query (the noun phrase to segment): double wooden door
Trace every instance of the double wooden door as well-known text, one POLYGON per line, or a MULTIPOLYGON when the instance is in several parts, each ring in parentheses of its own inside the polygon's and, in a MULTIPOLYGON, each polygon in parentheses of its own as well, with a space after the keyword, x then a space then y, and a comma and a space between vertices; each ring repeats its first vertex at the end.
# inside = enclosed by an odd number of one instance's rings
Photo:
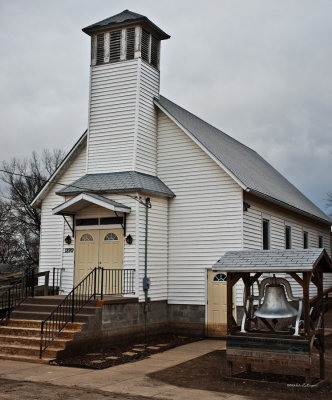
POLYGON ((123 233, 122 229, 99 230, 95 229, 83 230, 76 231, 75 248, 75 263, 74 284, 76 285, 90 272, 96 267, 108 269, 118 270, 122 269, 123 263, 123 233))

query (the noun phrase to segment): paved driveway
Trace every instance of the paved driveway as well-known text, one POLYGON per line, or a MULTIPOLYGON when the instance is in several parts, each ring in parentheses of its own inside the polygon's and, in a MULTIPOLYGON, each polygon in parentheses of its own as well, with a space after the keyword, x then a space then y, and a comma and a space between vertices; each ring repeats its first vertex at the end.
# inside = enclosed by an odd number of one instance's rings
POLYGON ((54 366, 4 360, 0 360, 0 376, 4 378, 22 381, 22 380, 43 383, 48 382, 56 385, 72 387, 76 386, 81 388, 98 389, 107 392, 134 395, 139 395, 157 399, 170 399, 178 400, 182 399, 199 400, 226 399, 233 400, 246 398, 242 396, 184 388, 167 384, 148 377, 147 374, 173 366, 213 351, 225 348, 225 340, 203 340, 188 344, 160 353, 151 356, 145 360, 121 365, 102 370, 92 370, 54 366))

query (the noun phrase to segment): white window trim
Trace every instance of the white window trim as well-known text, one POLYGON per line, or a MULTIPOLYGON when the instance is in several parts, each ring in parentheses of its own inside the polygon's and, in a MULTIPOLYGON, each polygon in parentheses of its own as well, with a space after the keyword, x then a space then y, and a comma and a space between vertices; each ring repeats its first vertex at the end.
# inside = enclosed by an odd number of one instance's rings
POLYGON ((285 241, 285 249, 287 249, 286 236, 286 228, 290 228, 290 236, 289 241, 290 239, 290 245, 289 249, 292 249, 292 224, 289 222, 285 221, 284 239, 285 241))
POLYGON ((307 249, 309 249, 310 239, 309 234, 309 230, 307 228, 303 228, 302 238, 303 240, 303 247, 305 250, 304 243, 304 235, 307 234, 307 242, 308 246, 307 249))
POLYGON ((266 214, 262 213, 261 223, 262 235, 262 248, 264 251, 263 246, 263 221, 265 220, 269 222, 268 239, 268 249, 266 250, 270 250, 271 248, 271 216, 266 214))
POLYGON ((86 230, 106 230, 119 229, 123 227, 119 224, 109 224, 107 225, 93 225, 79 226, 75 227, 75 231, 86 230))

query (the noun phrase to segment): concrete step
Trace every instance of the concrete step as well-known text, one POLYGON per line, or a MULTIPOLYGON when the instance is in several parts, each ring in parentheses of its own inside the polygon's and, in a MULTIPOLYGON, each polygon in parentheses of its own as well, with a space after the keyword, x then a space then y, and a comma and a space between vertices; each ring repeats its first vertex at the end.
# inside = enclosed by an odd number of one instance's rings
MULTIPOLYGON (((33 320, 42 321, 48 317, 50 313, 46 312, 21 311, 17 309, 11 313, 11 320, 18 319, 33 320)), ((79 322, 86 323, 93 314, 87 314, 79 313, 74 318, 75 322, 79 322)))
MULTIPOLYGON (((58 306, 54 304, 22 303, 21 305, 17 307, 13 313, 13 314, 18 311, 25 311, 38 312, 47 313, 49 314, 53 312, 57 307, 58 306)), ((84 314, 88 314, 93 315, 98 307, 86 306, 81 310, 80 314, 83 310, 84 314)), ((71 314, 72 309, 70 305, 69 307, 62 307, 62 312, 66 312, 67 314, 71 314)))
MULTIPOLYGON (((32 320, 21 318, 23 319, 10 319, 8 322, 7 327, 36 328, 42 329, 41 328, 41 324, 42 320, 32 320)), ((68 322, 66 326, 66 330, 81 330, 83 323, 79 322, 68 322)))
MULTIPOLYGON (((6 336, 21 337, 31 337, 40 338, 41 333, 41 329, 39 328, 23 327, 7 326, 4 326, 0 327, 0 335, 6 336)), ((73 339, 76 332, 80 332, 82 330, 80 329, 64 329, 59 333, 58 337, 59 339, 63 339, 72 340, 73 339)))
MULTIPOLYGON (((13 345, 7 344, 1 346, 0 349, 1 354, 5 354, 21 356, 35 358, 39 358, 40 351, 40 347, 38 346, 34 346, 24 347, 13 345)), ((46 358, 51 359, 55 359, 56 355, 59 350, 58 348, 53 347, 53 343, 43 352, 43 357, 46 358)))
MULTIPOLYGON (((10 345, 12 346, 16 346, 21 348, 24 347, 36 347, 40 346, 40 338, 32 337, 15 336, 9 335, 11 336, 0 335, 0 349, 4 346, 10 345)), ((71 339, 62 339, 56 338, 52 343, 52 348, 56 349, 61 350, 65 349, 66 345, 70 340, 71 339)))
POLYGON ((25 356, 12 354, 8 354, 2 353, 0 351, 0 359, 4 359, 8 360, 19 361, 34 363, 45 364, 49 364, 49 360, 50 361, 54 358, 46 358, 44 357, 41 359, 34 357, 25 356))
POLYGON ((27 304, 25 303, 34 304, 52 304, 57 305, 61 303, 65 297, 66 296, 36 296, 34 297, 28 297, 27 300, 26 298, 22 304, 27 304))
MULTIPOLYGON (((63 295, 56 295, 54 296, 41 296, 29 297, 21 304, 45 304, 43 305, 50 304, 59 305, 64 299, 67 296, 63 295)), ((97 300, 91 299, 87 305, 88 306, 96 306, 98 300, 96 299, 97 300)))

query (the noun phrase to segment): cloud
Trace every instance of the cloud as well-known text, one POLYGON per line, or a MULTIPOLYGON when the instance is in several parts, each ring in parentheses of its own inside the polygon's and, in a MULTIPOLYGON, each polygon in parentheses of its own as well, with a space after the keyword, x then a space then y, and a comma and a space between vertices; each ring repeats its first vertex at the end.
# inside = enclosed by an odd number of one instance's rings
POLYGON ((326 203, 326 192, 332 190, 332 159, 331 154, 332 110, 332 48, 329 43, 332 33, 332 2, 320 0, 315 2, 303 0, 280 2, 269 0, 188 1, 117 1, 59 0, 55 2, 13 0, 0 3, 1 48, 0 81, 1 159, 27 156, 35 149, 58 147, 68 150, 85 129, 87 122, 90 38, 81 32, 81 28, 119 12, 126 8, 144 14, 173 37, 162 43, 161 64, 161 92, 168 97, 257 151, 311 199, 324 210, 326 203))

